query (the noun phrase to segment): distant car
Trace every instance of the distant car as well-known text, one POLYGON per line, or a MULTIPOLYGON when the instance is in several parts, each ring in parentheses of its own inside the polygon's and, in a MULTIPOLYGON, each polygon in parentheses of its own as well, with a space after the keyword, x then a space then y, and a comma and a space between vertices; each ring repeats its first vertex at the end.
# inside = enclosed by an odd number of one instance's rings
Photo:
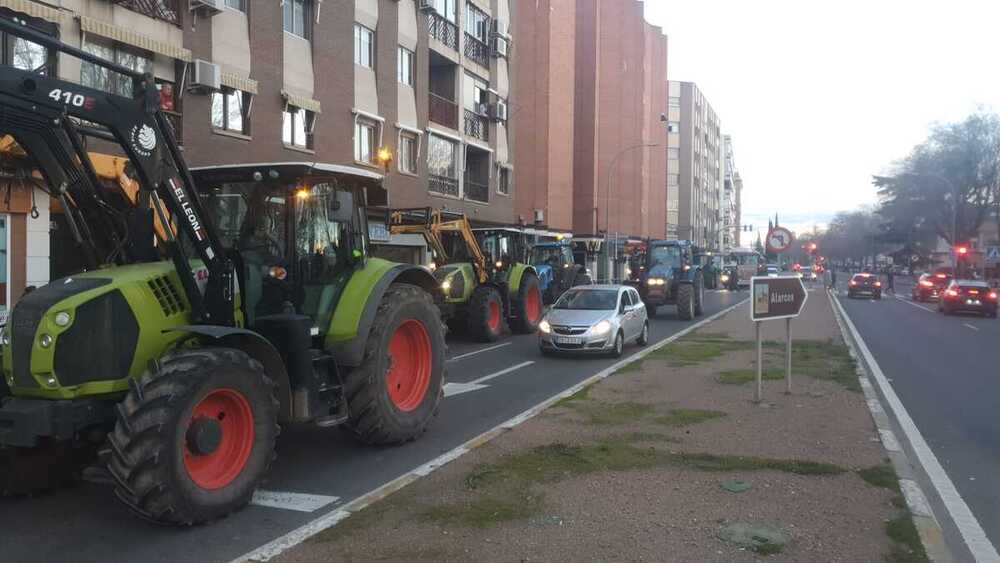
POLYGON ((940 272, 936 273, 925 273, 921 275, 911 291, 911 296, 914 301, 928 301, 938 299, 941 294, 952 280, 951 275, 945 272, 940 272))
POLYGON ((649 325, 646 308, 635 288, 621 285, 591 285, 571 288, 560 297, 539 324, 539 346, 542 354, 567 353, 607 354, 616 357, 620 357, 626 344, 633 342, 645 347, 649 338, 649 325))
POLYGON ((766 269, 766 275, 769 277, 777 277, 780 273, 780 269, 777 265, 773 264, 767 264, 766 269))
POLYGON ((998 313, 998 297, 997 290, 990 287, 985 281, 960 279, 951 281, 941 296, 938 303, 938 311, 946 315, 958 312, 973 312, 982 314, 987 317, 996 318, 998 313))
POLYGON ((881 283, 876 275, 869 273, 855 273, 849 281, 848 286, 848 298, 853 298, 863 294, 871 296, 874 299, 881 299, 882 294, 881 283))

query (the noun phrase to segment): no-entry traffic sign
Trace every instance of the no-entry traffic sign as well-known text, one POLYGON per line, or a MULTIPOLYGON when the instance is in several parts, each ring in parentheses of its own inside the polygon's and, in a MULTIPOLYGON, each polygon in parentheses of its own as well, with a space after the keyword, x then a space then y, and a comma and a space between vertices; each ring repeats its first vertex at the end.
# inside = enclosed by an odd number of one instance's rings
POLYGON ((807 292, 801 278, 794 276, 786 276, 772 277, 756 276, 751 279, 751 293, 752 297, 751 320, 756 321, 762 321, 797 317, 801 311, 807 299, 807 292))
POLYGON ((771 252, 781 253, 787 251, 791 246, 794 240, 794 236, 788 228, 780 227, 774 227, 768 232, 766 240, 768 248, 771 252))

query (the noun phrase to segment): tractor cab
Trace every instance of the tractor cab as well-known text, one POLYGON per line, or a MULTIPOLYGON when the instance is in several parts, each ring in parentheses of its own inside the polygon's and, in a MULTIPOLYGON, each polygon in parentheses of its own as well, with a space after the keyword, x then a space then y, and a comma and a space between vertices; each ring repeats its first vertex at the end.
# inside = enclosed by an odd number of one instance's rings
POLYGON ((530 261, 538 273, 546 303, 553 303, 565 290, 577 285, 588 285, 592 282, 589 275, 583 266, 576 264, 571 243, 563 240, 553 242, 539 243, 534 245, 531 250, 530 261))
POLYGON ((634 255, 631 274, 627 282, 638 290, 650 314, 656 314, 657 308, 662 305, 677 305, 678 315, 681 319, 689 320, 702 314, 703 304, 704 277, 701 266, 694 261, 698 249, 688 240, 649 240, 634 255))
POLYGON ((386 204, 386 193, 377 174, 352 167, 323 164, 284 163, 278 164, 224 166, 192 169, 192 173, 206 214, 216 227, 222 244, 235 263, 246 325, 253 326, 257 318, 284 313, 295 312, 310 316, 314 326, 326 330, 341 292, 354 269, 364 264, 369 246, 366 206, 386 204))

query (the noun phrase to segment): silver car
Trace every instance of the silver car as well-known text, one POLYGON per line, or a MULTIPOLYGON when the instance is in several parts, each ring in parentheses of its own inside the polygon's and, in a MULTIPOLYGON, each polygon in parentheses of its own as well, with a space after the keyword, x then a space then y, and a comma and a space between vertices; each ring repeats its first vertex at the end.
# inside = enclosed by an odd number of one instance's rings
POLYGON ((625 344, 633 342, 643 345, 648 344, 649 326, 646 309, 637 291, 631 287, 619 285, 592 285, 574 287, 568 290, 558 299, 539 324, 539 344, 541 353, 545 355, 558 352, 608 354, 614 357, 621 357, 625 344))

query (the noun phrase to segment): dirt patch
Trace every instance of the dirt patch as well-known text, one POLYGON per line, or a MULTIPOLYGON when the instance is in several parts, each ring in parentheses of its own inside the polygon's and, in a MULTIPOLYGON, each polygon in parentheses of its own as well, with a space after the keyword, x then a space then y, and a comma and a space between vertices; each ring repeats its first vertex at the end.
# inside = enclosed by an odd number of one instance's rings
POLYGON ((744 310, 736 310, 712 325, 712 332, 697 333, 661 349, 603 381, 562 400, 542 414, 318 536, 282 557, 288 561, 362 560, 515 561, 542 560, 565 561, 591 560, 752 561, 766 555, 769 559, 795 561, 923 561, 923 552, 902 501, 895 475, 886 463, 862 395, 855 393, 847 371, 854 369, 825 299, 812 296, 800 321, 806 340, 796 343, 793 353, 793 394, 783 394, 783 342, 768 342, 765 373, 779 373, 764 380, 765 404, 752 403, 746 372, 754 373, 753 329, 744 310), (746 547, 732 540, 748 530, 770 530, 774 538, 746 547), (747 484, 734 493, 722 485, 735 481, 747 484))

